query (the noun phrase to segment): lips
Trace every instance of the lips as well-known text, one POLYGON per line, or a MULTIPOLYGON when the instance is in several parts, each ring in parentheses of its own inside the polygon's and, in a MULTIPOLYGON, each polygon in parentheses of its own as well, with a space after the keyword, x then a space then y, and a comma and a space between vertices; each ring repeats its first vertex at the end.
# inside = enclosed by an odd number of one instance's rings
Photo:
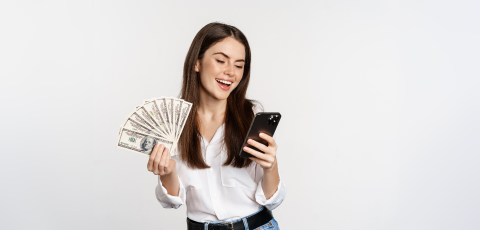
POLYGON ((229 90, 233 82, 225 80, 218 79, 214 79, 218 82, 217 83, 222 90, 227 91, 229 90))

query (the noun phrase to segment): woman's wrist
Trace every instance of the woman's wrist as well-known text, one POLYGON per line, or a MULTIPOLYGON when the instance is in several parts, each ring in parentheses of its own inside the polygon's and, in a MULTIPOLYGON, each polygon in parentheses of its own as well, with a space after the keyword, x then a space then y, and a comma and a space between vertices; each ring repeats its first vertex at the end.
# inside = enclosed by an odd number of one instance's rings
POLYGON ((163 184, 164 182, 164 181, 168 183, 168 182, 172 180, 172 178, 175 178, 177 174, 176 169, 175 167, 169 174, 161 175, 159 175, 162 182, 163 184))
POLYGON ((175 167, 169 174, 161 175, 159 175, 163 186, 167 191, 168 194, 174 196, 178 196, 179 194, 180 185, 178 179, 176 169, 175 167), (171 192, 174 191, 176 192, 171 192))
POLYGON ((280 180, 278 170, 278 166, 276 161, 276 159, 271 168, 264 168, 264 174, 262 184, 264 194, 267 200, 271 198, 275 193, 280 182, 280 180))

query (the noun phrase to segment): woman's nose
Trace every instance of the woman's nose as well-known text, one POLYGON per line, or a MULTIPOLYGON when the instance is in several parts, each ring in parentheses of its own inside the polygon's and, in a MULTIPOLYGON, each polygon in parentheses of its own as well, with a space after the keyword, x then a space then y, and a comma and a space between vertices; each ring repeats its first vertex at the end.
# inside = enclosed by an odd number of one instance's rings
POLYGON ((233 77, 235 73, 234 70, 234 65, 232 64, 228 65, 227 66, 225 72, 225 74, 230 75, 228 76, 233 77))

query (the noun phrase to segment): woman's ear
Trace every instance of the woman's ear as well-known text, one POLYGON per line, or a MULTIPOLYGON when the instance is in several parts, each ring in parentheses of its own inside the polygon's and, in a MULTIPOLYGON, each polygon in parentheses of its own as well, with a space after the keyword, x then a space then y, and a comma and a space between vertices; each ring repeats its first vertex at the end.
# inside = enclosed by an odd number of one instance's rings
POLYGON ((200 60, 197 59, 195 66, 195 70, 196 72, 200 72, 200 60))

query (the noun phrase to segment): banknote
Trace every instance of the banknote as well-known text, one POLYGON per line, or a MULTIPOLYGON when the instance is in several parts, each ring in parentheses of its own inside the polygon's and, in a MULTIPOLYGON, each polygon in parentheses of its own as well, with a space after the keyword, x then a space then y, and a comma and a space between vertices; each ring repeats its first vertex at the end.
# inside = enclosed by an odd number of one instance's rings
POLYGON ((117 146, 120 148, 126 149, 135 152, 147 155, 150 155, 153 149, 156 144, 162 144, 167 148, 171 149, 173 142, 166 140, 160 138, 152 135, 150 135, 136 131, 131 130, 124 128, 122 128, 118 137, 117 146))
POLYGON ((167 113, 169 117, 170 129, 171 133, 175 133, 174 132, 173 124, 174 124, 173 120, 174 112, 173 114, 174 100, 176 98, 169 97, 167 98, 165 98, 167 109, 167 113))
POLYGON ((186 121, 190 112, 192 105, 193 104, 185 101, 182 104, 181 109, 179 115, 177 132, 178 134, 176 137, 177 141, 179 139, 180 135, 182 132, 186 121))
POLYGON ((160 134, 147 127, 149 125, 143 125, 140 123, 134 120, 130 117, 128 117, 120 130, 120 133, 122 128, 126 128, 126 129, 143 133, 150 135, 153 135, 164 139, 164 137, 160 134))
POLYGON ((157 105, 155 100, 150 100, 152 101, 147 101, 143 106, 145 109, 156 122, 163 133, 168 136, 171 136, 171 134, 168 130, 167 128, 167 124, 160 112, 157 105))
POLYGON ((162 130, 162 128, 160 126, 148 112, 144 107, 143 105, 139 107, 138 107, 135 112, 146 121, 146 122, 150 124, 150 126, 154 127, 155 130, 160 133, 164 133, 162 130))
POLYGON ((174 130, 173 134, 175 138, 176 137, 178 132, 178 122, 179 120, 181 107, 184 101, 180 99, 174 99, 173 116, 173 124, 174 130))
POLYGON ((170 118, 168 114, 168 112, 166 98, 162 97, 163 98, 155 99, 162 115, 166 122, 167 126, 169 132, 171 132, 170 122, 170 118))
POLYGON ((150 149, 151 144, 156 143, 168 143, 167 147, 171 153, 176 153, 177 144, 182 132, 191 109, 192 103, 173 97, 162 97, 158 98, 153 98, 148 100, 144 100, 142 105, 137 106, 133 112, 127 116, 126 120, 122 123, 119 134, 118 145, 119 147, 146 154, 150 149))

